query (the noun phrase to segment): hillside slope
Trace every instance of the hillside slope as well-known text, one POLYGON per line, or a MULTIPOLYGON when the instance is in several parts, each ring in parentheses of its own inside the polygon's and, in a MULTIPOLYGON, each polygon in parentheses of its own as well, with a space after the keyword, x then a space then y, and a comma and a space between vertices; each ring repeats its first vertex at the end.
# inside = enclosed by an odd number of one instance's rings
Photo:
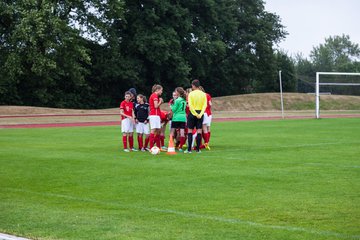
MULTIPOLYGON (((270 111, 281 110, 281 102, 279 93, 260 93, 258 94, 249 94, 228 96, 213 98, 213 111, 270 111)), ((320 100, 321 110, 360 110, 360 96, 326 95, 321 95, 320 100)), ((284 109, 289 110, 315 110, 315 96, 311 94, 295 93, 283 93, 284 101, 284 109)))
MULTIPOLYGON (((280 93, 260 93, 258 94, 251 94, 227 96, 213 98, 213 111, 277 111, 281 110, 280 97, 280 93)), ((70 109, 48 108, 24 106, 0 106, 0 115, 18 115, 41 114, 116 114, 120 111, 117 108, 89 110, 81 109, 70 109)), ((320 102, 322 110, 356 110, 360 111, 360 96, 323 95, 320 102)), ((293 111, 314 110, 315 108, 315 96, 310 94, 292 93, 284 93, 284 109, 293 111)), ((169 110, 168 104, 164 104, 161 109, 169 110)))

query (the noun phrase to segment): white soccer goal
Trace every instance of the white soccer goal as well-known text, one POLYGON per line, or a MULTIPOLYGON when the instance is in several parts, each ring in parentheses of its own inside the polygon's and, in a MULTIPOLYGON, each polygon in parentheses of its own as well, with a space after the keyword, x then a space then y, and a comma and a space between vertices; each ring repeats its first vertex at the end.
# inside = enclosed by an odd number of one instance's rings
POLYGON ((360 76, 360 73, 356 73, 336 72, 316 72, 316 88, 315 92, 316 100, 316 118, 320 118, 320 87, 323 86, 360 86, 360 82, 357 82, 341 81, 341 79, 339 83, 338 79, 335 82, 331 81, 328 82, 324 81, 320 81, 320 76, 323 75, 330 75, 349 76, 360 76))

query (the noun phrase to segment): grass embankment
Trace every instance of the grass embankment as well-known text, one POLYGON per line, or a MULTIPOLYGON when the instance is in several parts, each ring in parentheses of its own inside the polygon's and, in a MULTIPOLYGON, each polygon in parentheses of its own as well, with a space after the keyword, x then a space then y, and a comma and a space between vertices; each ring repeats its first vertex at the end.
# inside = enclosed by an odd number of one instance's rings
MULTIPOLYGON (((260 93, 258 94, 249 94, 218 97, 214 97, 212 101, 213 103, 212 110, 215 111, 277 111, 281 110, 280 97, 280 93, 260 93)), ((0 106, 0 115, 11 115, 34 114, 94 114, 98 113, 103 114, 118 113, 118 108, 90 110, 82 109, 69 109, 47 108, 20 106, 0 106)), ((321 110, 360 110, 360 96, 328 95, 321 95, 321 110)), ((284 110, 296 111, 315 110, 315 96, 311 94, 295 93, 284 93, 284 110)), ((167 104, 163 104, 162 108, 168 110, 167 104)))
MULTIPOLYGON (((281 110, 280 95, 279 93, 262 93, 258 94, 250 94, 219 97, 213 99, 213 110, 216 111, 277 111, 281 110)), ((356 96, 322 95, 320 103, 322 110, 360 110, 360 96, 356 96)), ((311 94, 293 93, 284 93, 284 110, 296 111, 313 110, 315 109, 315 96, 311 94)))

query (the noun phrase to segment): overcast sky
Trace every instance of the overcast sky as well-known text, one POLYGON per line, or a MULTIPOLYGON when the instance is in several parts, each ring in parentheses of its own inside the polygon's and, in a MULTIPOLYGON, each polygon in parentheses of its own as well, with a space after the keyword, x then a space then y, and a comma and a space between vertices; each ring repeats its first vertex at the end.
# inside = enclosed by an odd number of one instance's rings
POLYGON ((287 38, 279 44, 279 48, 290 54, 302 53, 304 57, 308 57, 313 47, 325 42, 326 37, 345 34, 350 36, 351 42, 360 44, 360 0, 264 0, 266 11, 274 13, 280 16, 282 24, 285 26, 288 33, 287 38))

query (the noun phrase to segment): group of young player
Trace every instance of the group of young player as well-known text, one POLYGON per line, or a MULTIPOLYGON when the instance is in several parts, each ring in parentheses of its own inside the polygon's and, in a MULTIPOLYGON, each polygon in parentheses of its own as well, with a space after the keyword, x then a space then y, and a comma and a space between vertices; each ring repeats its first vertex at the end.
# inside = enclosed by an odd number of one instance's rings
POLYGON ((121 126, 123 146, 125 152, 136 151, 149 151, 155 144, 162 151, 168 151, 164 144, 165 138, 166 126, 170 122, 170 137, 175 141, 175 148, 182 153, 185 143, 187 148, 183 153, 191 153, 193 149, 200 153, 202 148, 210 149, 209 143, 210 137, 210 128, 212 116, 211 113, 211 97, 201 86, 199 80, 195 79, 192 83, 191 87, 185 91, 182 87, 175 88, 169 104, 171 110, 168 112, 161 110, 161 105, 165 102, 161 97, 163 90, 161 85, 155 84, 152 88, 152 93, 147 102, 147 98, 141 94, 137 94, 134 87, 125 92, 124 100, 120 103, 121 126), (138 148, 134 148, 134 139, 133 134, 135 128, 137 134, 138 148), (205 143, 202 144, 202 138, 205 143))

